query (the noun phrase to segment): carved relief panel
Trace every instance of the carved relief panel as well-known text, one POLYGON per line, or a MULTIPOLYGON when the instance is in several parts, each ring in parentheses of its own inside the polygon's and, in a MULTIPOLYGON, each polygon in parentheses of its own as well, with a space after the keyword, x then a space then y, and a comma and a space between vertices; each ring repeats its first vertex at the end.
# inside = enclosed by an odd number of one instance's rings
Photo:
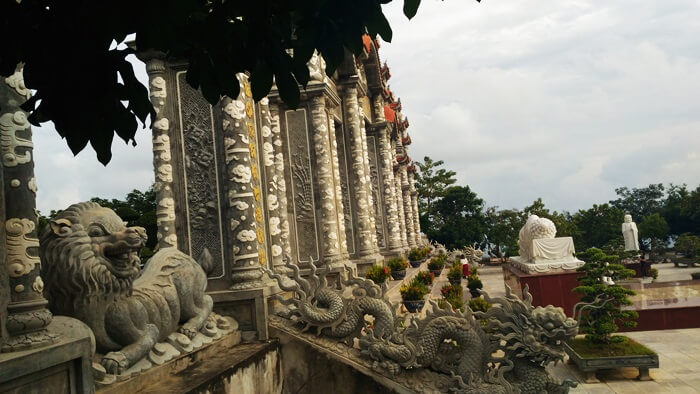
POLYGON ((285 111, 283 120, 286 137, 286 156, 287 164, 291 177, 288 189, 288 200, 291 204, 292 216, 294 220, 294 227, 293 236, 296 249, 296 260, 301 263, 308 262, 310 258, 318 262, 320 255, 318 232, 318 223, 314 199, 315 195, 311 156, 312 151, 309 139, 307 113, 306 109, 285 111))
POLYGON ((344 219, 348 253, 353 256, 356 252, 354 228, 353 211, 351 200, 351 188, 347 152, 345 132, 342 123, 336 123, 335 131, 341 185, 344 219))
POLYGON ((181 71, 176 73, 179 124, 180 150, 177 154, 180 158, 180 168, 182 173, 175 175, 182 177, 184 184, 181 191, 185 195, 178 199, 183 201, 185 206, 185 224, 177 238, 184 236, 187 249, 190 255, 205 266, 209 278, 224 277, 224 249, 221 196, 225 196, 225 192, 221 186, 220 173, 222 165, 220 147, 216 137, 221 135, 221 130, 217 130, 213 109, 198 90, 193 89, 185 80, 185 72, 181 71))

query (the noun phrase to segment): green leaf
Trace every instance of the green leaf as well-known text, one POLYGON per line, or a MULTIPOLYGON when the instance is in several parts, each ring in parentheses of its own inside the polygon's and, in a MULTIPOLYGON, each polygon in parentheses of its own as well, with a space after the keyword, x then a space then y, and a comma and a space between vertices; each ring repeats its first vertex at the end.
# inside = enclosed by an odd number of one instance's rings
POLYGON ((275 73, 275 80, 279 91, 280 97, 290 108, 295 109, 298 107, 300 98, 299 96, 300 94, 298 85, 296 80, 292 76, 289 72, 281 71, 283 72, 275 73))
POLYGON ((252 73, 250 79, 251 87, 253 98, 256 102, 265 97, 269 92, 273 83, 273 73, 266 63, 260 62, 256 68, 252 73))
POLYGON ((404 14, 409 20, 413 18, 416 14, 418 10, 421 0, 404 0, 404 4, 403 9, 404 14))

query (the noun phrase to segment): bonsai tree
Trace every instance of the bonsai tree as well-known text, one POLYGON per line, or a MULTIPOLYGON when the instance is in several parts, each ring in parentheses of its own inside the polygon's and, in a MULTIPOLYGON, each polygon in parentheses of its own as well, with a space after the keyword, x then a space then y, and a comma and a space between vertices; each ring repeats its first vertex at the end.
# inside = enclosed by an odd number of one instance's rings
POLYGON ((637 311, 621 310, 621 306, 633 304, 627 297, 636 293, 615 283, 620 280, 631 277, 636 273, 632 270, 627 269, 619 263, 619 255, 609 255, 597 248, 590 248, 584 252, 576 255, 586 263, 577 270, 585 274, 578 278, 581 285, 573 289, 573 292, 582 294, 581 301, 589 303, 596 302, 597 308, 590 308, 580 319, 580 331, 585 334, 588 341, 597 344, 607 344, 624 341, 625 337, 611 335, 619 330, 618 324, 627 327, 636 327, 637 311))
POLYGON ((371 279, 374 283, 379 284, 385 283, 390 275, 390 271, 388 267, 384 267, 380 265, 373 265, 367 272, 365 276, 366 278, 371 279))
POLYGON ((434 280, 434 276, 431 272, 427 271, 419 271, 421 272, 417 273, 413 280, 423 283, 426 287, 432 285, 432 284, 434 280))

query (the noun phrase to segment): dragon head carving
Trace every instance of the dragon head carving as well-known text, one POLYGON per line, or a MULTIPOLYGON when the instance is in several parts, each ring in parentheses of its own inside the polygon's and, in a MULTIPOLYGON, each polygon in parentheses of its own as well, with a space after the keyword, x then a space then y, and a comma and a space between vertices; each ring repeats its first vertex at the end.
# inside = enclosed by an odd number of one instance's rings
POLYGON ((81 202, 73 205, 61 212, 52 220, 42 236, 40 244, 40 253, 42 261, 42 276, 47 282, 46 291, 52 310, 58 312, 70 310, 74 303, 88 297, 114 294, 129 293, 132 288, 132 281, 140 275, 140 260, 138 252, 145 244, 147 238, 145 229, 138 227, 129 227, 110 209, 93 202, 81 202))
POLYGON ((512 294, 510 288, 506 285, 506 296, 493 298, 484 293, 484 298, 495 306, 484 312, 474 312, 482 319, 489 319, 485 330, 493 336, 495 340, 507 342, 503 349, 510 360, 518 358, 528 359, 538 365, 544 366, 552 362, 562 361, 565 355, 564 343, 575 336, 578 332, 578 322, 566 316, 562 308, 549 305, 545 307, 532 307, 532 297, 526 286, 523 292, 523 300, 512 294))

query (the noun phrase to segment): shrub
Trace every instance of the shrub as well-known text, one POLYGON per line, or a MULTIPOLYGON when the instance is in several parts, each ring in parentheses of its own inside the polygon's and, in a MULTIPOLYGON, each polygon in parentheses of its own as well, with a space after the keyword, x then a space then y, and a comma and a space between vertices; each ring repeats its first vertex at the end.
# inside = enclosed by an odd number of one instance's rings
POLYGON ((650 268, 648 271, 648 275, 654 279, 655 281, 658 277, 658 270, 655 268, 650 268))
POLYGON ((491 306, 491 304, 487 302, 484 298, 480 297, 474 297, 476 298, 472 298, 469 302, 469 306, 472 311, 479 312, 486 312, 491 306))
POLYGON ((401 271, 405 270, 408 266, 408 264, 404 258, 402 257, 391 258, 387 263, 387 265, 390 270, 394 272, 401 271))
POLYGON ((441 289, 441 293, 445 300, 451 305, 453 309, 463 310, 463 299, 462 301, 463 294, 463 290, 461 286, 448 284, 449 285, 444 285, 441 289))
POLYGON ((428 269, 431 270, 439 270, 443 268, 444 264, 444 259, 440 259, 437 257, 433 257, 428 264, 428 269))
POLYGON ((422 260, 425 256, 424 251, 424 249, 421 249, 415 248, 410 250, 407 256, 408 260, 413 261, 418 261, 422 260))
POLYGON ((427 286, 428 286, 432 284, 434 280, 434 276, 431 272, 427 271, 421 271, 414 276, 414 280, 422 283, 427 286))
POLYGON ((369 269, 366 274, 365 277, 374 281, 374 283, 379 284, 385 283, 391 273, 388 267, 384 267, 380 265, 375 265, 369 269))
POLYGON ((401 296, 404 301, 417 301, 422 300, 424 296, 428 293, 427 287, 421 282, 413 280, 411 282, 405 285, 401 286, 400 291, 401 296))
POLYGON ((477 288, 478 289, 482 289, 483 288, 483 284, 481 280, 477 277, 475 278, 470 276, 468 282, 467 286, 470 291, 471 292, 476 293, 477 288))
POLYGON ((599 301, 596 308, 591 309, 580 317, 580 330, 590 342, 598 344, 606 344, 623 341, 624 337, 611 335, 619 329, 618 324, 627 327, 633 327, 637 324, 635 320, 638 316, 636 311, 628 310, 622 311, 620 306, 633 304, 627 297, 636 293, 617 284, 609 285, 603 282, 602 277, 606 276, 611 278, 614 282, 631 277, 636 273, 632 270, 627 269, 619 263, 619 256, 605 254, 602 250, 595 248, 590 248, 584 252, 576 255, 586 263, 577 270, 585 274, 578 278, 581 285, 573 289, 574 292, 581 293, 583 302, 591 303, 599 296, 608 302, 599 301))
POLYGON ((457 265, 454 265, 449 271, 447 275, 449 281, 452 282, 460 282, 462 277, 462 273, 461 264, 457 265))

